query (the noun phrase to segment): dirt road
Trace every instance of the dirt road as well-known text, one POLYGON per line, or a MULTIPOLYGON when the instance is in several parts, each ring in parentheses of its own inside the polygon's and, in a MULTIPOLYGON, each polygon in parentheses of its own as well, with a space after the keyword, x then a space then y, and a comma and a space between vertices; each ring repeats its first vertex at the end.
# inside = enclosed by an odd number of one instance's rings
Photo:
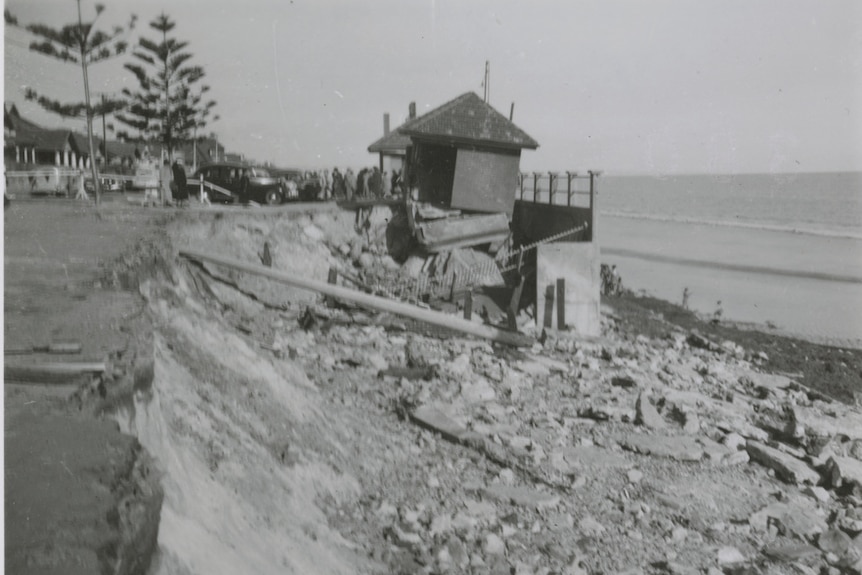
POLYGON ((134 437, 121 433, 115 421, 94 416, 93 407, 99 385, 111 385, 115 370, 122 375, 122 354, 128 348, 130 319, 143 313, 143 304, 137 293, 114 289, 103 275, 110 261, 159 227, 165 215, 108 206, 99 211, 66 201, 15 201, 4 212, 4 348, 41 347, 53 341, 80 341, 81 354, 62 356, 38 353, 5 357, 5 368, 59 362, 107 361, 114 365, 106 377, 85 376, 44 384, 4 379, 5 503, 5 566, 8 573, 92 573, 120 565, 118 573, 144 573, 154 550, 162 493, 151 461, 134 437))

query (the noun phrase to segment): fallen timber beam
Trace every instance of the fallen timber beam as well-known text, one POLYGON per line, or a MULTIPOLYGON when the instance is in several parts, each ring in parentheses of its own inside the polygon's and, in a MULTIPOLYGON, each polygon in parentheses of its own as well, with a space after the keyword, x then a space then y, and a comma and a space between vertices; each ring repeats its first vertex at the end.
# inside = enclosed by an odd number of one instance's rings
POLYGON ((52 362, 48 363, 42 363, 11 365, 7 363, 4 367, 4 378, 6 382, 51 383, 63 383, 83 375, 104 373, 107 369, 106 363, 102 362, 52 362))
POLYGON ((351 302, 375 310, 391 313, 440 327, 450 329, 516 347, 532 346, 533 340, 525 335, 482 324, 475 323, 435 311, 419 308, 409 304, 380 297, 320 281, 297 276, 262 266, 193 250, 180 250, 179 256, 203 262, 207 262, 244 272, 262 276, 291 286, 317 292, 323 295, 351 302))

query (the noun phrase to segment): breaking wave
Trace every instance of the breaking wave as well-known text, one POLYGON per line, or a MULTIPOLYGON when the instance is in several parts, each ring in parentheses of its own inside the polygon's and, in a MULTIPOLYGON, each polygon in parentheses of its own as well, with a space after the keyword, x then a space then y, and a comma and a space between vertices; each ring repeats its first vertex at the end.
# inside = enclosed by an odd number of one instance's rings
POLYGON ((738 228, 799 234, 815 236, 862 240, 862 230, 848 229, 823 229, 809 228, 790 225, 772 224, 764 222, 745 222, 721 220, 672 215, 647 214, 621 211, 608 211, 602 210, 601 215, 607 217, 613 217, 664 222, 668 222, 721 227, 738 228))

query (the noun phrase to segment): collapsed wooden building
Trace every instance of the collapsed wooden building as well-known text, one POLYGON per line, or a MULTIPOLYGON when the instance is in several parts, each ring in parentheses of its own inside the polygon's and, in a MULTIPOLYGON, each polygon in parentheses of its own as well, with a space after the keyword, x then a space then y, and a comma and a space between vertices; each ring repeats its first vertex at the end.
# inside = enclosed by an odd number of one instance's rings
POLYGON ((527 198, 527 183, 520 170, 521 151, 538 149, 538 142, 473 92, 467 92, 420 116, 415 116, 415 106, 411 103, 409 119, 394 130, 389 130, 387 114, 384 121, 384 136, 369 146, 369 151, 380 153, 380 163, 398 161, 406 187, 405 205, 411 232, 423 252, 433 254, 468 247, 479 247, 491 253, 502 269, 517 269, 514 300, 519 300, 526 281, 528 297, 536 304, 536 316, 544 315, 545 325, 555 323, 555 327, 572 327, 587 335, 597 335, 599 328, 599 297, 600 281, 598 245, 595 236, 595 172, 583 175, 567 172, 565 196, 558 190, 559 178, 551 173, 545 200, 534 176, 531 197, 527 198), (572 205, 573 196, 585 193, 575 188, 586 181, 589 185, 589 206, 572 205), (557 323, 550 319, 555 312, 557 323))

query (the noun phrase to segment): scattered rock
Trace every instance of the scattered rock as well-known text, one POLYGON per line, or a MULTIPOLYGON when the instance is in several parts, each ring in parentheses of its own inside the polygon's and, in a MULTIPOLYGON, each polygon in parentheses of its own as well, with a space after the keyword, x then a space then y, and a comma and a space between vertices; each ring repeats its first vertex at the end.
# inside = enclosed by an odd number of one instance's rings
POLYGON ((480 403, 494 400, 496 397, 496 393, 493 387, 487 379, 475 375, 473 380, 462 381, 460 388, 461 395, 467 403, 480 403))
POLYGON ((718 550, 717 556, 718 564, 723 567, 736 565, 745 562, 746 560, 745 556, 735 547, 723 547, 718 550))
POLYGON ((724 437, 723 442, 726 447, 731 450, 735 450, 744 449, 746 444, 746 439, 737 433, 731 432, 724 437))
POLYGON ((686 339, 686 342, 692 347, 713 351, 718 351, 722 348, 717 344, 713 342, 696 330, 692 330, 686 339))
POLYGON ((723 464, 727 466, 733 466, 737 465, 746 464, 750 462, 750 458, 747 451, 736 451, 723 459, 723 464))
POLYGON ((589 470, 597 470, 602 471, 614 469, 627 469, 635 466, 621 454, 616 453, 604 448, 591 445, 582 445, 558 450, 552 453, 551 462, 558 470, 564 473, 572 473, 585 472, 589 470))
POLYGON ((833 527, 821 533, 817 544, 824 553, 832 553, 840 558, 846 556, 851 550, 853 546, 853 540, 845 533, 839 529, 833 527))
POLYGON ((629 483, 636 484, 642 480, 643 476, 642 472, 636 469, 631 469, 633 470, 628 471, 627 476, 629 483))
POLYGON ((648 395, 641 391, 638 397, 636 404, 636 418, 635 422, 650 429, 661 429, 666 428, 667 424, 650 401, 648 395))
POLYGON ((556 506, 560 500, 559 496, 524 487, 512 487, 498 484, 489 486, 483 490, 483 494, 490 499, 503 502, 509 502, 515 505, 539 509, 543 509, 556 506))
POLYGON ((774 543, 766 546, 763 550, 764 555, 774 560, 786 562, 793 562, 819 555, 819 550, 814 546, 804 543, 785 542, 783 543, 774 543))
POLYGON ((818 501, 822 503, 827 503, 831 498, 830 493, 825 489, 821 487, 817 486, 809 486, 802 492, 812 497, 818 501))
POLYGON ((826 522, 814 507, 804 499, 797 503, 789 503, 779 502, 771 504, 752 515, 749 519, 749 523, 754 530, 765 532, 772 526, 777 530, 778 534, 802 540, 811 540, 827 529, 826 522))
POLYGON ((819 474, 802 461, 788 454, 755 441, 748 441, 746 448, 751 460, 759 463, 770 469, 774 470, 777 476, 785 481, 796 484, 808 483, 817 484, 821 478, 819 474))
POLYGON ((586 515, 578 524, 578 528, 580 532, 589 537, 597 537, 605 532, 605 527, 590 515, 586 515))
POLYGON ((468 430, 450 418, 445 413, 433 406, 427 405, 418 407, 410 416, 420 426, 440 434, 449 441, 458 442, 462 440, 468 432, 468 430))
POLYGON ((493 533, 486 533, 483 544, 483 550, 486 555, 493 556, 499 555, 500 556, 504 555, 506 550, 506 544, 499 536, 493 533))
POLYGON ((858 489, 862 488, 862 461, 850 457, 832 456, 827 460, 825 468, 825 476, 829 484, 834 487, 839 487, 849 484, 856 487, 858 489))
POLYGON ((637 434, 632 434, 627 436, 622 440, 621 445, 628 450, 643 454, 669 458, 678 461, 685 461, 692 462, 701 460, 704 454, 703 448, 694 438, 687 436, 668 436, 637 434))
POLYGON ((612 377, 611 381, 611 385, 616 387, 620 387, 628 389, 634 388, 638 386, 637 382, 631 374, 626 373, 612 377))

